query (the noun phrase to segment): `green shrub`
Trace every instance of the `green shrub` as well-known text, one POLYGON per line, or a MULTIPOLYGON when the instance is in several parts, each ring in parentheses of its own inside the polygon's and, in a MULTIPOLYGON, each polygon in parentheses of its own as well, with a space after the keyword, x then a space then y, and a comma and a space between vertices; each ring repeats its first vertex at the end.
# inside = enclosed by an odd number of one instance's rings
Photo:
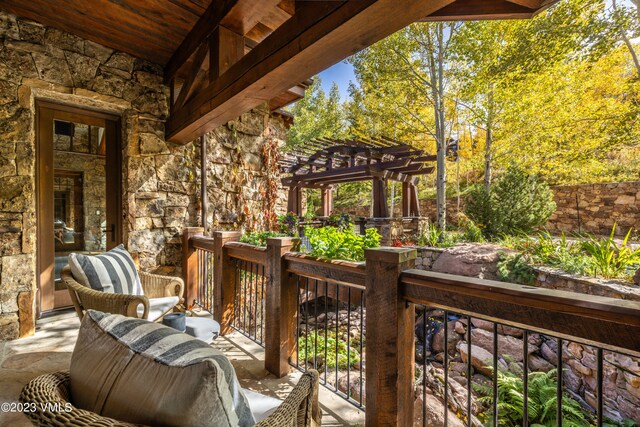
MULTIPOLYGON (((557 387, 556 370, 554 369, 546 373, 542 372, 532 372, 528 374, 528 425, 540 427, 547 426, 556 426, 557 387)), ((498 383, 498 418, 500 426, 510 427, 521 426, 523 422, 523 415, 524 389, 522 376, 500 371, 497 373, 498 383)), ((593 420, 593 415, 583 410, 578 402, 566 394, 562 395, 562 421, 561 425, 575 427, 591 427, 593 420)), ((492 387, 474 384, 474 388, 483 396, 479 400, 488 404, 492 404, 492 387)), ((492 408, 485 415, 487 419, 488 425, 492 425, 492 408)))
POLYGON ((310 332, 307 336, 300 336, 298 339, 298 357, 301 362, 306 361, 313 364, 314 356, 324 358, 326 347, 327 356, 326 363, 327 367, 332 369, 336 367, 336 352, 337 354, 338 369, 348 369, 360 361, 359 346, 354 345, 353 340, 351 343, 351 350, 349 353, 346 341, 340 338, 336 338, 336 333, 328 330, 326 342, 323 330, 310 332))
POLYGON ((519 254, 507 255, 503 255, 497 265, 497 271, 499 279, 506 282, 530 285, 534 283, 536 277, 536 273, 531 266, 532 263, 530 258, 527 254, 517 253, 519 254))
POLYGON ((350 215, 345 213, 340 214, 332 214, 328 217, 327 224, 329 226, 335 227, 341 230, 345 230, 349 228, 353 227, 354 223, 350 215))
POLYGON ((591 273, 595 275, 599 274, 606 278, 614 278, 626 275, 630 266, 636 266, 640 261, 640 248, 634 250, 628 243, 632 230, 630 229, 619 246, 614 239, 616 224, 614 224, 610 236, 606 238, 601 238, 591 237, 589 240, 582 243, 582 247, 591 257, 591 273))
POLYGON ((465 214, 483 230, 483 234, 488 237, 495 237, 506 234, 523 233, 529 233, 539 226, 544 224, 556 208, 552 192, 548 185, 534 176, 528 175, 521 169, 515 166, 510 166, 504 174, 499 177, 488 193, 481 187, 472 190, 467 200, 465 214))
POLYGON ((376 229, 372 228, 367 229, 365 235, 356 234, 354 230, 350 228, 343 230, 331 226, 317 228, 309 227, 305 228, 305 234, 308 238, 311 246, 311 255, 321 258, 330 259, 339 259, 355 261, 364 261, 364 249, 378 247, 380 244, 380 235, 376 229))
POLYGON ((278 224, 280 232, 285 234, 290 237, 298 237, 298 231, 299 219, 298 215, 293 212, 289 212, 289 213, 278 216, 278 224))
POLYGON ((240 242, 262 247, 266 246, 268 238, 277 237, 285 237, 286 235, 272 231, 267 231, 263 232, 257 232, 247 233, 243 234, 241 238, 240 237, 240 242))
POLYGON ((418 246, 435 247, 439 247, 444 248, 454 246, 460 239, 460 234, 456 232, 447 230, 441 230, 434 224, 428 224, 430 225, 415 237, 415 242, 418 246))

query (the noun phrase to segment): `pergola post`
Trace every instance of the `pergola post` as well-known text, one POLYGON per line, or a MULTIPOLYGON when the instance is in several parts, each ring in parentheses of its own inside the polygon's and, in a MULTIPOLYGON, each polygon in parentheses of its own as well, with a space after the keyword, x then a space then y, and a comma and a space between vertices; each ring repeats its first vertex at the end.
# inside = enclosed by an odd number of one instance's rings
POLYGON ((287 211, 292 212, 299 216, 302 215, 302 188, 298 186, 293 186, 289 188, 288 196, 288 200, 287 211))
POLYGON ((383 178, 375 177, 373 179, 373 216, 379 218, 385 218, 389 216, 388 212, 387 199, 387 193, 386 182, 383 178))
POLYGON ((407 182, 403 182, 402 187, 402 217, 420 217, 420 212, 418 200, 418 191, 417 186, 413 183, 407 182))
POLYGON ((332 187, 325 187, 321 190, 322 194, 322 205, 321 216, 329 216, 333 208, 333 194, 332 187))

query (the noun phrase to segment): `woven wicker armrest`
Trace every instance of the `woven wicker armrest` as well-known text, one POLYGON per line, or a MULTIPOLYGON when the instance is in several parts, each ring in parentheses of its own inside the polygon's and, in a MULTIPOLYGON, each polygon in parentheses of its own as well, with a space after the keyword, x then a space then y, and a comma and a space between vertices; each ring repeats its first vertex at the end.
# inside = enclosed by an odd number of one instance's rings
POLYGON ((273 413, 263 420, 254 425, 257 427, 280 427, 284 426, 307 427, 312 427, 321 425, 321 413, 318 401, 318 396, 319 374, 314 370, 310 370, 303 374, 298 383, 284 401, 273 413))
POLYGON ((39 376, 32 380, 24 387, 20 396, 20 401, 30 410, 23 413, 36 425, 49 426, 117 426, 128 427, 133 425, 125 423, 74 407, 69 401, 69 385, 70 379, 68 371, 62 371, 39 376))
POLYGON ((145 272, 140 272, 139 274, 145 295, 151 298, 156 298, 174 296, 179 296, 182 302, 184 287, 184 283, 182 279, 177 277, 152 274, 145 272))
POLYGON ((147 295, 131 295, 101 292, 87 287, 79 283, 74 279, 68 266, 61 271, 61 277, 68 289, 75 309, 81 321, 86 310, 91 309, 101 311, 106 313, 119 314, 129 317, 138 318, 137 307, 142 304, 145 309, 141 318, 147 319, 149 311, 149 303, 147 295))

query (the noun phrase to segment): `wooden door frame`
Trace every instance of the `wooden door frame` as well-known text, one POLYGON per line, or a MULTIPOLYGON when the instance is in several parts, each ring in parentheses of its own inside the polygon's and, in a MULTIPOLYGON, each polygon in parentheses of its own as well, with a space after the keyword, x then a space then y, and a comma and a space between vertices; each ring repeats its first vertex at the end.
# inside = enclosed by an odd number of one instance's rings
POLYGON ((112 139, 115 149, 107 149, 106 162, 107 174, 118 179, 106 179, 107 228, 114 224, 115 232, 108 241, 108 248, 122 241, 122 157, 121 118, 113 114, 40 100, 35 101, 36 145, 36 184, 37 268, 37 287, 38 291, 37 306, 38 318, 43 311, 49 311, 63 305, 72 305, 67 291, 57 291, 53 288, 43 289, 42 283, 49 283, 53 282, 54 266, 50 259, 54 257, 55 249, 53 238, 53 203, 45 203, 42 193, 52 193, 48 187, 52 185, 53 173, 53 126, 46 125, 56 119, 104 127, 107 140, 112 139), (52 254, 44 258, 43 254, 52 254))

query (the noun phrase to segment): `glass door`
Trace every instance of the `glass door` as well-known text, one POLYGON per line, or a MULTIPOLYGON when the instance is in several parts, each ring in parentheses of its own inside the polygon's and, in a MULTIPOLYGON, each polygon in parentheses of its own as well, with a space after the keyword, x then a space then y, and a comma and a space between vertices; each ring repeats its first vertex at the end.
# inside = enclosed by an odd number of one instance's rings
POLYGON ((40 302, 40 312, 68 306, 72 303, 59 273, 67 264, 67 258, 70 253, 96 254, 108 250, 121 242, 121 210, 120 185, 121 181, 120 148, 118 135, 119 123, 117 117, 68 107, 38 103, 38 251, 40 302))

